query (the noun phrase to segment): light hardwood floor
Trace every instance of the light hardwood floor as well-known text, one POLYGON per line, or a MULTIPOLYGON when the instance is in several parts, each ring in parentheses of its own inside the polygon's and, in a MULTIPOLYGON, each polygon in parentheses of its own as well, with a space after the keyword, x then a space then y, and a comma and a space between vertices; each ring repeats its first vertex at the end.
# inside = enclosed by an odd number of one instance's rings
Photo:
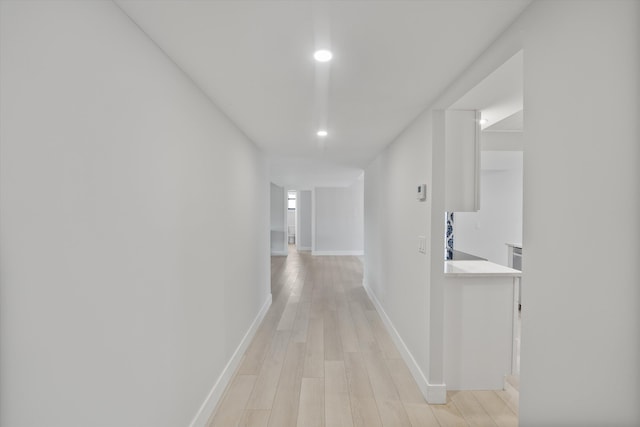
POLYGON ((362 286, 362 264, 356 257, 313 257, 308 253, 298 253, 290 246, 289 257, 272 257, 272 286, 273 302, 226 391, 209 425, 213 427, 259 426, 288 427, 377 427, 486 426, 517 427, 517 391, 479 391, 449 392, 447 405, 427 405, 422 395, 362 286))

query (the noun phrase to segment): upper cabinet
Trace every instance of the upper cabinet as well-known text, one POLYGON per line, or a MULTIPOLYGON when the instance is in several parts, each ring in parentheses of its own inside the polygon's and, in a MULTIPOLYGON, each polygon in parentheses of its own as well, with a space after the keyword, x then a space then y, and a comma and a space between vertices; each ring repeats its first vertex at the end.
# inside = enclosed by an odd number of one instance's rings
POLYGON ((480 138, 479 112, 474 110, 446 110, 444 114, 445 164, 445 209, 449 212, 471 212, 480 210, 479 190, 480 182, 480 138))

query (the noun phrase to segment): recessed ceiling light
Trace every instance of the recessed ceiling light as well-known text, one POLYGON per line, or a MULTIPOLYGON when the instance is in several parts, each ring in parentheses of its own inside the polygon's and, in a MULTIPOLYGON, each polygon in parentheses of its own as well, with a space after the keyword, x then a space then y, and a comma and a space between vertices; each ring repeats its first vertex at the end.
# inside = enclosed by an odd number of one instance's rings
POLYGON ((482 125, 484 125, 488 123, 490 121, 487 119, 483 118, 479 120, 479 123, 482 125))
POLYGON ((331 60, 333 55, 331 51, 327 50, 319 50, 314 53, 314 57, 316 61, 321 62, 327 62, 331 60))
POLYGON ((317 133, 318 136, 322 137, 326 137, 328 134, 329 133, 325 130, 319 130, 317 133))

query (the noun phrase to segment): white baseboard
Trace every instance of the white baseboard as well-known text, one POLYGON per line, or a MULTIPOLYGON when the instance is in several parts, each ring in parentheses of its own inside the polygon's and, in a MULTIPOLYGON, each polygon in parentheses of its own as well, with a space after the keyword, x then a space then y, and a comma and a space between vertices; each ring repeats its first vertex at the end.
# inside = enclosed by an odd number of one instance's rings
POLYGON ((364 251, 312 251, 312 255, 315 256, 360 256, 364 255, 364 251))
POLYGON ((189 427, 205 427, 213 414, 221 397, 232 377, 238 367, 244 353, 248 347, 272 302, 272 295, 269 294, 262 307, 246 333, 229 361, 225 367, 192 421, 189 427))
POLYGON ((430 404, 446 404, 446 384, 430 384, 411 353, 395 328, 393 324, 375 295, 363 280, 363 286, 367 294, 372 301, 384 324, 391 337, 408 367, 426 401, 430 404))
POLYGON ((273 251, 272 249, 271 254, 271 256, 288 256, 288 251, 273 251))
POLYGON ((446 384, 431 384, 427 383, 427 388, 425 398, 428 404, 447 404, 446 389, 446 384))

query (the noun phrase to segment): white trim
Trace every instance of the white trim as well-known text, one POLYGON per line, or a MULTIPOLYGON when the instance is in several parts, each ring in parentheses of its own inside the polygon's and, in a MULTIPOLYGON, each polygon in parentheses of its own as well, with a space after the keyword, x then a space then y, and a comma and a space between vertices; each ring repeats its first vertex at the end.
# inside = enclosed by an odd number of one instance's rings
POLYGON ((446 391, 446 384, 431 384, 427 383, 427 388, 425 398, 428 404, 447 404, 446 391))
MULTIPOLYGON (((513 304, 512 327, 512 333, 511 374, 514 375, 519 375, 519 368, 517 359, 518 343, 516 340, 518 324, 520 309, 519 310, 520 302, 520 289, 521 277, 513 277, 513 304)), ((505 379, 506 382, 506 376, 505 379)))
POLYGON ((311 191, 311 234, 312 248, 312 252, 315 252, 316 243, 316 196, 315 187, 311 191))
POLYGON ((278 251, 272 250, 271 252, 271 256, 288 256, 288 251, 278 251))
POLYGON ((306 247, 304 247, 301 246, 296 249, 299 251, 311 251, 312 249, 309 245, 309 247, 304 246, 306 247))
POLYGON ((195 416, 189 426, 192 427, 203 427, 207 426, 210 419, 216 409, 217 405, 233 375, 239 365, 243 355, 247 349, 257 330, 272 303, 272 296, 270 292, 262 307, 222 372, 195 416))
POLYGON ((296 194, 296 198, 295 219, 294 223, 295 229, 295 245, 297 250, 300 250, 299 242, 300 238, 299 222, 300 218, 300 192, 299 190, 295 190, 296 194))
POLYGON ((361 251, 312 251, 312 255, 315 256, 363 256, 365 252, 361 251))
POLYGON ((285 254, 288 254, 288 243, 289 239, 288 224, 288 192, 287 188, 283 186, 283 190, 284 194, 283 196, 284 202, 283 218, 284 222, 283 224, 284 234, 284 240, 282 250, 285 254))
POLYGON ((446 404, 446 384, 430 384, 413 356, 400 336, 396 329, 372 290, 368 287, 367 283, 363 279, 363 286, 367 294, 373 303, 376 309, 383 321, 387 330, 407 365, 421 392, 429 404, 446 404))

